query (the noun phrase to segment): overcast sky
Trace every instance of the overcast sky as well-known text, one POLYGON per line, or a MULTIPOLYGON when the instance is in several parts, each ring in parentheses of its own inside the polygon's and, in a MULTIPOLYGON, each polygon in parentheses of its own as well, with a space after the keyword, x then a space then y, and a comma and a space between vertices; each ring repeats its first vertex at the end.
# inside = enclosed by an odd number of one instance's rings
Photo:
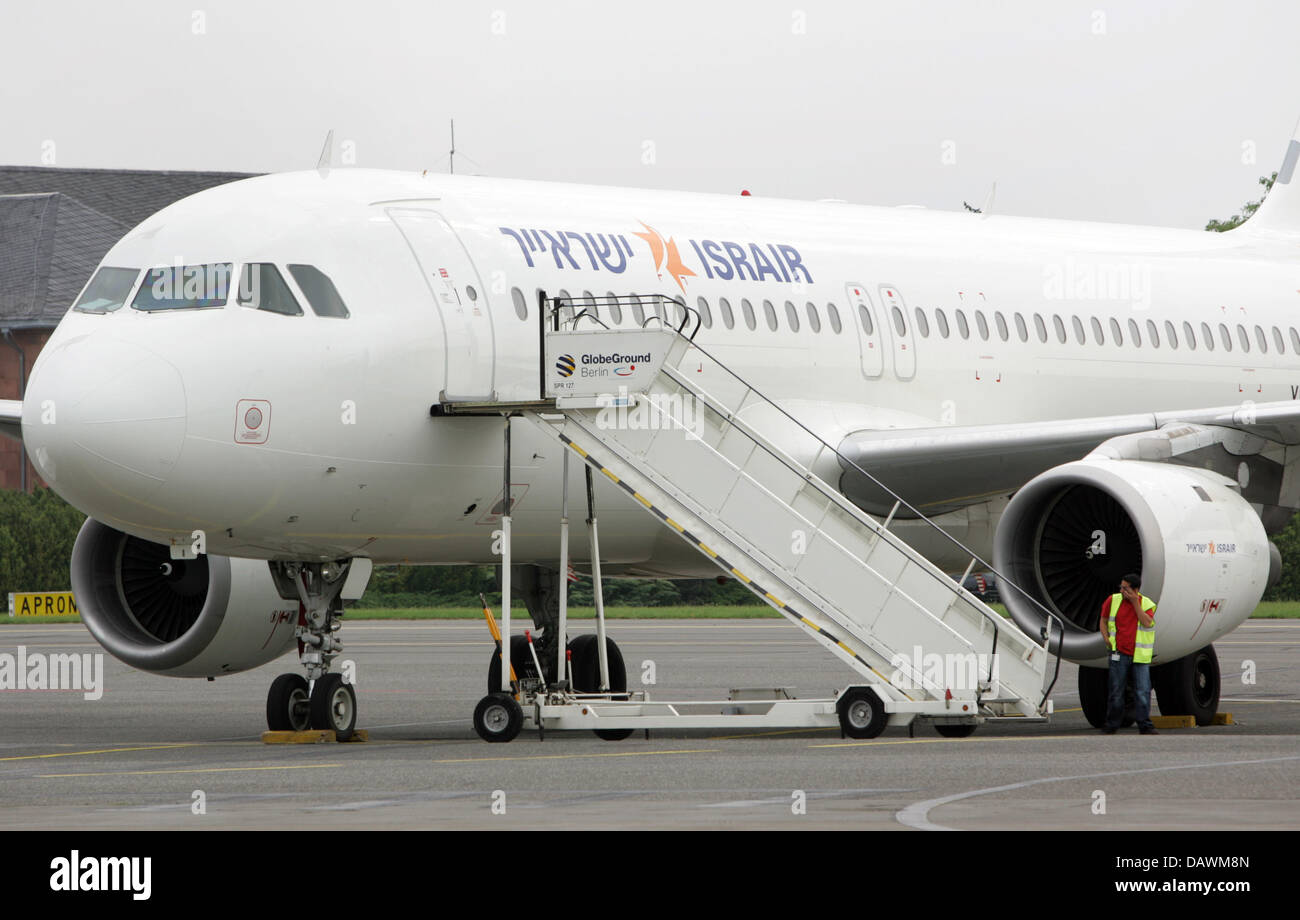
POLYGON ((456 119, 457 171, 511 177, 772 196, 960 209, 963 199, 979 205, 997 181, 997 213, 1198 227, 1257 196, 1256 178, 1276 169, 1300 112, 1300 4, 1289 2, 787 2, 559 2, 555 0, 274 2, 0 0, 0 164, 282 172, 314 166, 327 129, 336 129, 336 153, 367 167, 446 170, 449 118, 456 119))

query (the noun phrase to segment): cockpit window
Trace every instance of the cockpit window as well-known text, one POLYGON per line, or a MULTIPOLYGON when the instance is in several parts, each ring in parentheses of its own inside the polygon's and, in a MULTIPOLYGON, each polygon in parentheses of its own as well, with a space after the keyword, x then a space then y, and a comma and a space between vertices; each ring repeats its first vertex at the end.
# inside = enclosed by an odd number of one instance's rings
POLYGON ((227 303, 232 273, 232 263, 211 263, 198 265, 169 266, 151 269, 146 273, 144 280, 132 303, 133 308, 145 311, 221 307, 227 303))
POLYGON ((85 313, 106 313, 120 309, 124 304, 141 270, 136 268, 102 267, 96 273, 74 306, 74 310, 85 313))
POLYGON ((317 316, 345 318, 350 316, 348 309, 331 279, 318 269, 311 265, 291 264, 287 267, 317 316))
POLYGON ((270 263, 250 263, 243 266, 236 302, 241 306, 286 315, 299 316, 303 315, 303 311, 291 292, 276 266, 270 263))

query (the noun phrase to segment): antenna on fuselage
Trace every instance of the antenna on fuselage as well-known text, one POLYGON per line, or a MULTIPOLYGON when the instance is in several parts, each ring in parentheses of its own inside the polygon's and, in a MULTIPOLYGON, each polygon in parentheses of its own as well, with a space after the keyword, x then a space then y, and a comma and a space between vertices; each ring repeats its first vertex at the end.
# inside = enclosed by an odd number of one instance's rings
POLYGON ((449 174, 454 174, 455 139, 454 132, 454 119, 450 119, 450 138, 451 144, 449 152, 449 174))
POLYGON ((327 134, 326 138, 317 163, 317 169, 319 174, 322 179, 326 178, 329 173, 332 157, 333 136, 334 132, 331 128, 327 134))

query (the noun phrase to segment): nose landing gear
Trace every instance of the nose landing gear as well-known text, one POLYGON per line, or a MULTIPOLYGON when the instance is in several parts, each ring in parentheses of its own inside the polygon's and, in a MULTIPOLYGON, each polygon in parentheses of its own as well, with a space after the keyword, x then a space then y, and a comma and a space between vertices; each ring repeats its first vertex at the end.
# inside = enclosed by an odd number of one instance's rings
POLYGON ((329 671, 330 665, 343 647, 336 634, 341 628, 342 605, 340 596, 351 562, 343 562, 319 563, 271 562, 270 569, 282 596, 300 600, 299 620, 296 630, 300 660, 306 671, 306 677, 291 673, 281 675, 271 684, 267 699, 267 725, 273 731, 331 730, 339 741, 350 741, 355 731, 357 705, 355 690, 342 674, 329 671))

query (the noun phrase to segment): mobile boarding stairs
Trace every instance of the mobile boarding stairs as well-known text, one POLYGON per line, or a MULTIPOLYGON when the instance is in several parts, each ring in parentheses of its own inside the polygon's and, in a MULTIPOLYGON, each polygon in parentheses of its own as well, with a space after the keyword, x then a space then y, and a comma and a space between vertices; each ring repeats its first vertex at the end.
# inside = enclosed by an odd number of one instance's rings
MULTIPOLYGON (((962 586, 978 559, 973 552, 962 579, 954 580, 888 529, 900 506, 925 520, 900 498, 883 522, 865 513, 823 478, 855 464, 693 342, 700 320, 693 310, 666 298, 584 298, 586 309, 539 294, 540 398, 526 403, 439 403, 432 414, 506 415, 502 579, 502 632, 510 637, 510 417, 523 416, 565 447, 560 573, 568 572, 568 465, 570 452, 585 462, 602 692, 576 692, 563 640, 557 643, 556 681, 511 681, 510 641, 501 642, 502 686, 478 704, 474 727, 488 741, 509 741, 527 720, 539 729, 594 729, 603 738, 622 738, 638 729, 835 727, 854 739, 875 737, 887 726, 930 720, 943 736, 962 737, 989 720, 1047 721, 1060 659, 1050 654, 1051 640, 1065 629, 1058 615, 1044 609, 1044 635, 1033 639, 962 586), (610 690, 598 542, 591 483, 593 475, 606 477, 664 525, 857 672, 855 681, 828 699, 793 699, 781 690, 732 691, 727 701, 653 702, 645 691, 610 690), (609 329, 599 320, 599 307, 630 312, 643 304, 655 306, 639 329, 609 329)), ((559 636, 566 636, 567 599, 561 590, 559 636)), ((530 637, 528 650, 539 673, 543 673, 530 637)))

